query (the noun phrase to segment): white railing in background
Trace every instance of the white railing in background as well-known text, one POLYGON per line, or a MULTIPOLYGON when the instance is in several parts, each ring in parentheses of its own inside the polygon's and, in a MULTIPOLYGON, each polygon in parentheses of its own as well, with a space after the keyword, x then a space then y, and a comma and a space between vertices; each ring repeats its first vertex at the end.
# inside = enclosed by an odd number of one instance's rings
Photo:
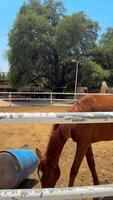
POLYGON ((0 92, 0 99, 5 100, 3 101, 8 101, 10 106, 12 106, 12 103, 17 102, 23 101, 24 102, 32 101, 34 102, 38 101, 39 103, 39 101, 46 102, 46 101, 51 104, 53 104, 54 101, 58 102, 58 101, 62 102, 63 101, 69 102, 73 102, 74 98, 74 93, 60 93, 44 92, 0 92), (65 98, 62 96, 68 96, 67 98, 65 97, 65 98), (58 95, 60 95, 60 98, 58 98, 58 95), (55 97, 56 95, 57 97, 57 98, 55 97))
POLYGON ((57 188, 39 189, 22 189, 4 190, 0 190, 0 200, 38 200, 76 200, 89 198, 108 197, 112 197, 113 199, 113 186, 112 184, 108 184, 108 185, 88 186, 76 187, 68 188, 70 187, 64 188, 57 188))
MULTIPOLYGON (((26 102, 28 101, 32 101, 34 102, 39 101, 37 102, 41 101, 45 101, 43 102, 47 101, 51 103, 49 104, 53 104, 54 102, 58 102, 73 103, 74 100, 75 102, 74 96, 75 98, 75 93, 61 93, 55 92, 57 93, 53 92, 0 92, 0 99, 5 101, 9 102, 9 106, 12 106, 12 103, 22 101, 26 102), (60 95, 60 99, 59 97, 60 95)), ((76 93, 76 97, 79 98, 80 96, 89 95, 111 95, 111 93, 107 94, 97 93, 76 93)))

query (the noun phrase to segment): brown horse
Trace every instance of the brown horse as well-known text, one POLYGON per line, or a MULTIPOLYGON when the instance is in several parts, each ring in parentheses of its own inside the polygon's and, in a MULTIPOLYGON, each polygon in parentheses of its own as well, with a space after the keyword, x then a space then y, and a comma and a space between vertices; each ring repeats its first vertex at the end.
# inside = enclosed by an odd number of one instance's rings
MULTIPOLYGON (((54 125, 52 131, 47 148, 47 149, 44 156, 42 156, 40 150, 36 149, 37 154, 40 159, 40 161, 38 167, 38 173, 41 183, 42 187, 54 187, 56 183, 60 176, 59 159, 61 153, 64 145, 66 143, 67 139, 71 137, 77 144, 77 147, 74 160, 71 168, 69 182, 68 186, 72 186, 74 185, 74 181, 76 177, 82 161, 85 155, 86 155, 87 162, 93 178, 93 182, 96 186, 99 182, 95 167, 95 165, 91 144, 92 143, 100 141, 104 141, 113 140, 113 123, 106 123, 108 124, 100 123, 94 124, 58 124, 54 125)), ((90 112, 113 111, 113 95, 105 96, 90 96, 88 95, 78 100, 78 102, 73 105, 70 110, 72 112, 90 112)))

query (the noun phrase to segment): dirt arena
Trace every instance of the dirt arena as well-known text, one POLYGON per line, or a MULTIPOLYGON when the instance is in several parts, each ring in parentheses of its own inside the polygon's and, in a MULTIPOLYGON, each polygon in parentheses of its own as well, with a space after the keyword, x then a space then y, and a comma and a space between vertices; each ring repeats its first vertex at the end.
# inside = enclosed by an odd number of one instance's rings
MULTIPOLYGON (((9 122, 11 123, 0 123, 0 150, 4 150, 16 148, 26 148, 30 149, 34 151, 37 146, 44 154, 47 145, 51 130, 52 126, 52 124, 48 124, 28 123, 22 122, 24 123, 15 123, 9 122)), ((101 184, 113 183, 113 142, 98 142, 100 143, 93 144, 93 150, 94 150, 96 166, 100 181, 101 184)), ((64 148, 60 158, 61 176, 56 186, 58 187, 62 187, 67 186, 68 182, 69 175, 69 171, 73 160, 76 148, 76 144, 70 139, 69 139, 66 144, 64 148)), ((40 106, 38 107, 0 107, 0 112, 62 112, 66 111, 70 107, 62 106, 40 106)), ((86 162, 85 158, 84 160, 81 167, 75 182, 75 186, 90 185, 92 184, 92 178, 86 163, 86 162)), ((24 181, 19 187, 20 188, 40 188, 40 184, 36 171, 35 172, 31 174, 29 178, 24 181)))

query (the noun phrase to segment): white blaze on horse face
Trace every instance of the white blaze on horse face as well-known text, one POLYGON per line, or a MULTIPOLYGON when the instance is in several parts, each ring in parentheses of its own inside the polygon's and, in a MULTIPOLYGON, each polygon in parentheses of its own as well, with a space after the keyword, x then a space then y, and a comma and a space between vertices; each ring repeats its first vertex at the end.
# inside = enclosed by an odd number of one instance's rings
POLYGON ((40 170, 39 169, 39 174, 40 180, 42 178, 43 174, 44 173, 40 170))

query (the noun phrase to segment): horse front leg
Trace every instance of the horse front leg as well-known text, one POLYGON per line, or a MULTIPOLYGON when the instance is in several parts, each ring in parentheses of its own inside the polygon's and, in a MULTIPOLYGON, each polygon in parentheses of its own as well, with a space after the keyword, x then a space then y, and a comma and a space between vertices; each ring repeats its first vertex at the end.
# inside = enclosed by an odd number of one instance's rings
POLYGON ((94 157, 91 145, 88 147, 88 149, 86 153, 86 157, 89 168, 93 178, 93 183, 94 185, 98 185, 99 183, 99 181, 96 170, 95 165, 94 157))
POLYGON ((67 186, 72 187, 74 185, 74 181, 78 173, 78 171, 82 162, 82 161, 84 157, 84 155, 86 155, 87 150, 90 144, 88 142, 80 141, 77 143, 77 149, 76 151, 74 160, 71 168, 70 174, 69 185, 67 186))

